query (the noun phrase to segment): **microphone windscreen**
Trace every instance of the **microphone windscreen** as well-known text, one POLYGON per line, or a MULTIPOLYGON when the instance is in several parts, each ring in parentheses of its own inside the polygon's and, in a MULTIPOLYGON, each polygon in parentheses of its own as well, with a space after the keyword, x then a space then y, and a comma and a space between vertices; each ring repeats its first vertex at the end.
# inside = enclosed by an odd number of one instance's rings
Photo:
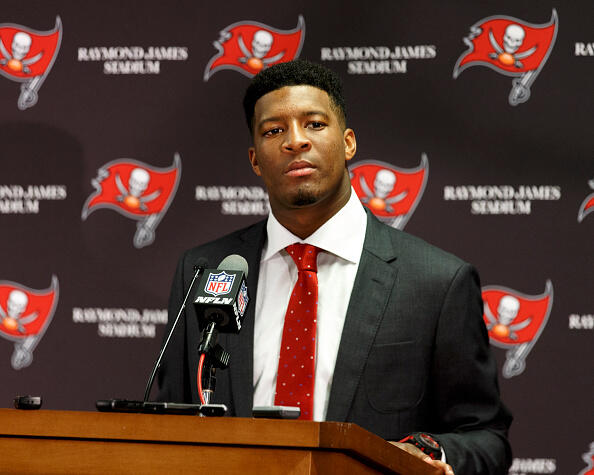
POLYGON ((217 270, 227 270, 238 271, 243 272, 247 279, 248 273, 248 264, 245 258, 239 255, 235 254, 231 254, 223 259, 217 268, 217 270))

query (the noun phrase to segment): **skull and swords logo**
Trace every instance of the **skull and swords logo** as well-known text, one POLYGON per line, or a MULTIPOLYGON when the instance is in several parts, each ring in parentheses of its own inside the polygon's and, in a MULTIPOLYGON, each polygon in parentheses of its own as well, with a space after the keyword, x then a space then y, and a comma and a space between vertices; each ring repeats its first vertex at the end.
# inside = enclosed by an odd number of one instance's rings
POLYGON ((31 58, 25 59, 30 50, 32 42, 31 36, 27 33, 21 31, 14 35, 11 47, 11 53, 7 50, 2 41, 0 41, 0 54, 2 55, 2 59, 0 59, 0 65, 6 66, 11 70, 15 72, 22 72, 26 74, 31 74, 31 70, 28 66, 35 63, 41 59, 43 52, 40 52, 31 58))
POLYGON ((405 225, 417 206, 424 191, 428 176, 428 160, 426 154, 422 154, 421 161, 417 167, 409 169, 399 168, 387 163, 371 160, 362 161, 349 167, 351 183, 357 195, 361 201, 374 215, 387 224, 398 229, 403 229, 405 225))
POLYGON ((557 12, 553 9, 550 22, 543 24, 534 24, 512 17, 501 15, 487 17, 477 22, 470 27, 470 34, 462 40, 469 48, 460 55, 454 67, 453 78, 456 79, 466 69, 473 66, 485 66, 501 74, 512 76, 512 87, 508 99, 509 104, 513 106, 526 102, 530 97, 531 93, 530 89, 550 55, 556 39, 558 21, 557 12))
POLYGON ((7 330, 17 331, 23 335, 25 332, 25 325, 35 320, 38 316, 38 311, 31 312, 29 315, 23 315, 29 303, 29 299, 26 293, 17 289, 15 289, 10 292, 6 305, 6 310, 3 309, 0 302, 0 325, 3 325, 7 330))
POLYGON ((505 295, 500 300, 497 309, 497 316, 495 317, 488 306, 485 307, 485 315, 489 321, 487 325, 487 329, 500 338, 509 338, 516 341, 518 337, 516 332, 525 328, 532 322, 531 316, 519 323, 514 324, 512 323, 517 317, 520 306, 520 301, 515 297, 511 295, 505 295))
POLYGON ((547 280, 544 293, 535 296, 527 295, 502 286, 486 286, 482 288, 482 296, 484 304, 484 311, 483 318, 489 334, 491 344, 506 349, 506 360, 502 368, 502 374, 507 379, 520 374, 525 370, 527 356, 536 343, 546 324, 552 307, 553 299, 553 289, 551 281, 547 280))
POLYGON ((265 30, 259 30, 254 34, 251 46, 251 52, 246 46, 242 35, 238 35, 238 44, 244 56, 238 59, 241 63, 245 63, 254 70, 261 70, 263 67, 273 63, 279 62, 285 54, 284 50, 271 57, 266 57, 273 45, 274 39, 273 35, 269 32, 265 30))
POLYGON ((153 167, 139 161, 130 159, 119 159, 108 163, 99 169, 96 178, 90 181, 96 190, 87 200, 83 206, 82 219, 86 220, 89 215, 97 209, 106 208, 114 210, 127 217, 137 221, 137 228, 133 241, 134 247, 141 248, 154 243, 156 228, 169 207, 175 195, 181 174, 181 158, 176 152, 172 166, 165 168, 153 167))
POLYGON ((364 203, 369 205, 372 210, 384 210, 391 214, 394 211, 393 204, 400 202, 408 195, 408 190, 404 190, 393 196, 388 197, 394 189, 397 181, 397 177, 395 173, 388 169, 381 169, 377 171, 373 184, 373 191, 367 184, 364 177, 360 176, 359 181, 361 188, 365 194, 360 200, 364 203))
POLYGON ((58 299, 58 280, 56 276, 52 276, 50 288, 43 290, 35 290, 13 282, 5 281, 0 281, 0 336, 14 342, 14 349, 11 359, 11 364, 15 371, 29 366, 33 360, 33 351, 43 336, 53 317, 58 299))
POLYGON ((526 34, 525 30, 519 25, 515 24, 507 25, 503 38, 503 49, 497 42, 491 29, 489 32, 489 39, 495 51, 495 52, 489 54, 490 58, 498 60, 505 66, 513 65, 517 68, 523 68, 523 64, 519 61, 531 55, 537 50, 536 46, 533 46, 529 49, 520 53, 517 53, 525 38, 526 34))
POLYGON ((219 52, 207 63, 204 75, 204 82, 208 80, 214 73, 222 69, 230 69, 240 72, 248 77, 252 77, 263 69, 274 64, 285 61, 290 61, 298 57, 304 40, 305 23, 303 18, 300 14, 297 26, 291 30, 280 30, 258 22, 248 21, 243 21, 232 24, 220 31, 218 40, 212 43, 219 52))
POLYGON ((0 24, 0 74, 12 81, 21 82, 21 92, 17 102, 18 109, 24 110, 33 106, 37 103, 39 90, 52 67, 60 47, 62 32, 62 26, 60 17, 56 17, 55 27, 52 31, 39 32, 20 25, 10 24, 0 24))
POLYGON ((116 197, 117 201, 122 202, 131 209, 138 208, 143 211, 148 211, 146 203, 154 200, 161 194, 161 190, 158 189, 147 195, 143 196, 149 185, 150 181, 150 175, 148 171, 143 168, 137 167, 132 170, 128 182, 128 189, 123 183, 120 174, 116 172, 115 179, 116 185, 121 194, 116 197))

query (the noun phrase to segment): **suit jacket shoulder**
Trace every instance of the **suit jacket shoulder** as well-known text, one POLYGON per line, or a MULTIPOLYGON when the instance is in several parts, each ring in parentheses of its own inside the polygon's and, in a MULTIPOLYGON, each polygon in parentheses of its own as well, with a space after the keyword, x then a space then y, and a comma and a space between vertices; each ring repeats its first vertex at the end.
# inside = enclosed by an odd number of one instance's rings
POLYGON ((182 259, 188 263, 196 263, 200 258, 204 258, 208 260, 208 266, 214 268, 229 254, 238 254, 245 257, 249 264, 251 264, 249 256, 253 256, 254 252, 245 252, 249 250, 261 250, 265 237, 266 219, 232 232, 214 240, 189 249, 183 254, 182 259))
POLYGON ((413 262, 427 270, 427 264, 433 266, 437 264, 437 268, 433 267, 429 270, 440 272, 454 272, 462 265, 467 264, 464 260, 419 238, 404 231, 396 229, 381 222, 371 214, 368 219, 368 231, 365 244, 366 249, 388 259, 397 257, 408 262, 413 262))

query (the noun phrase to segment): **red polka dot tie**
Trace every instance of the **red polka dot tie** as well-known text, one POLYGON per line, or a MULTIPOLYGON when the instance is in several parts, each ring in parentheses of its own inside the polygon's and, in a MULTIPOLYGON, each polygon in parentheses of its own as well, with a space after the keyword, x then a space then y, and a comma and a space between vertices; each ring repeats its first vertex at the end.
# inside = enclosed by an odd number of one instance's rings
POLYGON ((279 360, 275 400, 275 405, 293 406, 300 407, 301 411, 300 419, 313 420, 313 402, 315 378, 316 336, 316 326, 318 297, 317 256, 319 249, 314 246, 306 244, 294 244, 285 248, 298 267, 298 278, 290 298, 285 317, 279 360))

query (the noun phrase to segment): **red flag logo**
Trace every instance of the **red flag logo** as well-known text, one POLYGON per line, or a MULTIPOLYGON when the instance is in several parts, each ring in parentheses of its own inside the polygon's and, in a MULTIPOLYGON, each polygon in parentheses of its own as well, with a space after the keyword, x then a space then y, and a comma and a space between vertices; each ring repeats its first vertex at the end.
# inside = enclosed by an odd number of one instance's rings
POLYGON ((459 57, 454 69, 453 77, 457 78, 462 71, 472 66, 486 66, 502 74, 514 77, 512 89, 509 96, 509 104, 514 105, 525 102, 530 98, 530 87, 546 62, 555 42, 557 32, 558 20, 556 10, 553 10, 550 22, 546 24, 536 25, 508 16, 492 16, 481 20, 473 25, 470 29, 470 35, 464 39, 464 43, 470 48, 459 57))
POLYGON ((115 210, 127 217, 138 221, 136 234, 134 238, 134 246, 140 248, 151 244, 154 240, 154 231, 170 205, 172 200, 175 195, 181 174, 181 158, 176 152, 173 164, 167 168, 156 168, 132 159, 121 159, 110 162, 99 169, 97 177, 91 181, 96 190, 87 200, 83 207, 82 216, 83 221, 96 209, 106 208, 115 210))
POLYGON ((428 176, 428 157, 423 153, 419 166, 411 169, 406 169, 395 167, 387 163, 376 161, 362 161, 349 168, 352 186, 363 204, 368 208, 382 221, 398 229, 403 229, 406 223, 418 205, 424 191, 428 176))
MULTIPOLYGON (((585 198, 580 207, 578 213, 578 223, 582 222, 583 219, 594 210, 594 193, 591 193, 585 198)), ((588 182, 590 188, 594 190, 594 178, 588 182)))
POLYGON ((53 317, 58 299, 58 280, 56 276, 52 276, 50 288, 43 290, 34 290, 13 282, 5 281, 0 281, 0 336, 14 342, 14 350, 11 360, 12 367, 17 370, 29 366, 33 359, 33 351, 45 332, 53 317))
POLYGON ((38 98, 37 93, 42 84, 52 67, 60 47, 62 35, 62 24, 59 16, 57 16, 54 30, 41 32, 30 29, 20 25, 10 24, 0 24, 0 74, 13 81, 21 82, 21 94, 17 102, 19 109, 23 110, 36 104, 38 98))
POLYGON ((524 371, 526 358, 542 332, 548 320, 553 301, 553 293, 552 282, 548 280, 543 294, 532 296, 526 295, 508 288, 500 286, 486 286, 482 288, 482 296, 484 304, 484 313, 483 317, 488 330, 491 343, 496 346, 507 349, 506 361, 503 367, 503 377, 510 378, 520 374, 524 371))
POLYGON ((251 78, 265 68, 278 63, 291 61, 299 56, 304 39, 305 24, 302 16, 300 15, 295 30, 279 30, 258 22, 248 21, 242 21, 230 25, 221 31, 219 39, 213 43, 219 52, 211 59, 206 67, 204 75, 204 81, 208 80, 213 74, 222 69, 231 69, 239 72, 251 78))

